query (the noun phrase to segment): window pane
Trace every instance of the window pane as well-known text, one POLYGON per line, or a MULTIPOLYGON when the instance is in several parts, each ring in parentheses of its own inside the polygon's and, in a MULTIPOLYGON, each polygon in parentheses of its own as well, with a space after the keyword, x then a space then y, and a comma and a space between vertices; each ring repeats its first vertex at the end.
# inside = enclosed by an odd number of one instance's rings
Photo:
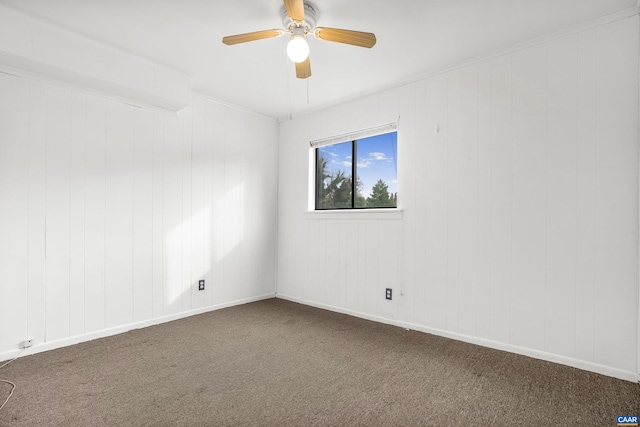
POLYGON ((356 141, 357 172, 356 197, 356 208, 376 208, 397 207, 397 161, 396 157, 397 147, 397 131, 385 134, 361 139, 356 141))
POLYGON ((346 142, 316 149, 316 209, 335 209, 352 208, 352 142, 346 142))

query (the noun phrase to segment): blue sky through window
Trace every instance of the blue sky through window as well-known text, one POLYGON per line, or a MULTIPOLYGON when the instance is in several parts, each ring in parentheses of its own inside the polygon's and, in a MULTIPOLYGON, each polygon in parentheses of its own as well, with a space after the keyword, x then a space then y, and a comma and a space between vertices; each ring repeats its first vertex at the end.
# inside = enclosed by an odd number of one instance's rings
MULTIPOLYGON (((388 185, 389 194, 397 193, 397 132, 389 133, 357 140, 357 173, 363 185, 362 194, 366 199, 371 193, 372 188, 380 178, 388 185)), ((320 148, 321 153, 328 160, 328 170, 333 174, 342 170, 346 176, 350 176, 353 161, 351 149, 351 141, 320 148)))
POLYGON ((378 179, 382 179, 388 186, 389 194, 397 193, 397 160, 396 156, 397 148, 397 132, 392 132, 385 134, 379 135, 358 140, 357 147, 357 173, 363 185, 362 193, 366 198, 370 195, 372 187, 374 186, 378 179))

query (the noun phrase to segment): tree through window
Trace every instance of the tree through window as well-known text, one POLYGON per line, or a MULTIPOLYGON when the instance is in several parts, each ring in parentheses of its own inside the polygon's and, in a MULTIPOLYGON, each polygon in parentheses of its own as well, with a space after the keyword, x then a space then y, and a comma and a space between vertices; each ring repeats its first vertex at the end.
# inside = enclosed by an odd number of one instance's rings
POLYGON ((387 133, 319 147, 315 149, 316 166, 315 181, 315 210, 341 209, 390 208, 397 208, 397 131, 387 133))

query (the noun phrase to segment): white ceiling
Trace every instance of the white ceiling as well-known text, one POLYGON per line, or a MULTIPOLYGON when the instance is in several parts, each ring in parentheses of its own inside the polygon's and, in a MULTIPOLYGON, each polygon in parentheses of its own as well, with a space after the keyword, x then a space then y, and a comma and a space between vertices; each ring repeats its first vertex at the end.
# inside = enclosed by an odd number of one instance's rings
POLYGON ((370 50, 310 38, 312 77, 307 80, 296 80, 293 64, 286 57, 286 38, 269 39, 233 46, 221 44, 222 36, 281 27, 281 0, 1 0, 4 5, 181 71, 191 76, 193 90, 217 99, 277 118, 283 118, 342 101, 442 69, 448 66, 637 5, 635 0, 312 0, 318 12, 317 25, 374 32, 379 42, 370 50))

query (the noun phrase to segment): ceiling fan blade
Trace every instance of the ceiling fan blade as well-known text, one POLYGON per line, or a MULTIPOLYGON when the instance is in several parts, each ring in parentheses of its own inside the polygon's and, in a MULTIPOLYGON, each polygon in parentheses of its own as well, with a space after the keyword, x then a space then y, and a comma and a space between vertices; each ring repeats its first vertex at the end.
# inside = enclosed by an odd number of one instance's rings
POLYGON ((289 17, 295 21, 304 21, 304 5, 303 0, 284 0, 285 8, 289 17))
POLYGON ((232 45, 264 39, 269 38, 278 37, 285 32, 281 30, 275 29, 273 30, 266 30, 254 32, 235 35, 223 37, 222 42, 227 45, 232 45))
POLYGON ((295 63, 296 73, 297 78, 301 79, 305 79, 311 76, 310 60, 308 57, 306 60, 300 63, 295 63))
POLYGON ((376 39, 375 34, 371 33, 333 28, 327 28, 317 27, 314 32, 315 37, 323 40, 347 44, 357 46, 369 48, 373 47, 376 43, 376 39))

